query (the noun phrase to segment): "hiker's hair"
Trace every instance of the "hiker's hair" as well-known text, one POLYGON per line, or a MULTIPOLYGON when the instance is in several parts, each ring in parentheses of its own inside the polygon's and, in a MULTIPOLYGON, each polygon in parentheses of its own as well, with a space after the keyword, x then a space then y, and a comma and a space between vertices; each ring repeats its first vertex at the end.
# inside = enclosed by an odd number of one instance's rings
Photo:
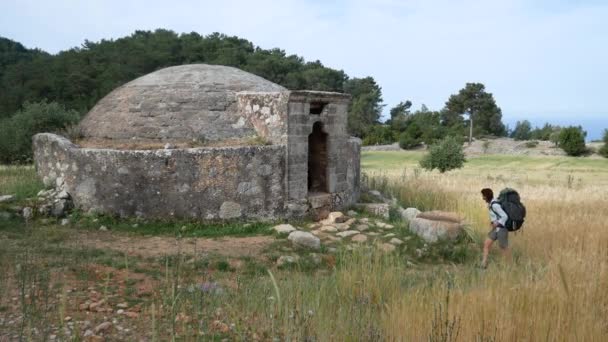
POLYGON ((494 195, 492 189, 488 188, 485 188, 481 190, 481 193, 486 200, 489 201, 494 198, 494 195))

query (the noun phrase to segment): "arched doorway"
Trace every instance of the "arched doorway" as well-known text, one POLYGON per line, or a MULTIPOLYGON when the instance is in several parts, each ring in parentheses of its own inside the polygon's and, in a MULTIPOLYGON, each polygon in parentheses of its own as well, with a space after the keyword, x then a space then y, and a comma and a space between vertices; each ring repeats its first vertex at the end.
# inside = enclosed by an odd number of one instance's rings
POLYGON ((323 132, 323 124, 320 122, 315 122, 313 126, 313 130, 308 139, 308 191, 313 193, 318 192, 324 193, 328 192, 327 179, 327 133, 323 132))

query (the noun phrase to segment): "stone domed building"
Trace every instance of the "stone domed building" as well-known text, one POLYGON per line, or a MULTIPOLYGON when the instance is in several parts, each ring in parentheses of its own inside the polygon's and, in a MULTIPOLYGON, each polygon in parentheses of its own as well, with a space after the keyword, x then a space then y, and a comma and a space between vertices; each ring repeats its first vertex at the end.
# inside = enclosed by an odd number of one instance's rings
POLYGON ((340 209, 357 201, 359 193, 360 163, 360 140, 349 137, 346 131, 349 94, 313 91, 291 91, 262 78, 232 67, 196 64, 166 68, 141 77, 118 88, 101 100, 85 117, 80 124, 82 139, 72 142, 63 137, 48 133, 39 134, 34 137, 34 153, 37 172, 47 186, 54 185, 69 193, 76 207, 89 211, 127 216, 155 218, 170 217, 212 219, 301 217, 310 214, 320 215, 330 210, 340 209))

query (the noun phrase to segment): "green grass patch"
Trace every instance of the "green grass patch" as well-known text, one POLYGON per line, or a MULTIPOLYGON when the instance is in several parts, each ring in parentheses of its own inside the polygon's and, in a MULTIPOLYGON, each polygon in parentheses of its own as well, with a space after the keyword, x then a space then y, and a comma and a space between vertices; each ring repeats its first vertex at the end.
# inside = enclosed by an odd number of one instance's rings
POLYGON ((111 216, 101 215, 97 216, 85 215, 77 212, 73 214, 73 220, 77 226, 87 229, 98 229, 102 226, 106 226, 109 230, 117 232, 123 232, 137 235, 150 236, 156 236, 160 235, 184 237, 202 237, 211 238, 227 236, 234 236, 239 237, 261 235, 271 235, 274 223, 262 222, 255 222, 249 223, 237 221, 227 222, 218 222, 210 223, 197 221, 173 220, 149 220, 143 221, 138 219, 124 218, 116 218, 111 216))
POLYGON ((44 187, 42 183, 38 178, 35 170, 33 166, 0 166, 0 195, 15 195, 16 200, 22 200, 36 195, 44 187))

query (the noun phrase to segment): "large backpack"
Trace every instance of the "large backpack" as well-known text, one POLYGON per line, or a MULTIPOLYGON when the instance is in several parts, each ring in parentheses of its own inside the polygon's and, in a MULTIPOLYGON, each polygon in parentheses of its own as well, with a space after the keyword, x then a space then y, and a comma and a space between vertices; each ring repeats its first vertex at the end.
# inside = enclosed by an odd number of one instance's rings
POLYGON ((504 188, 500 193, 497 200, 500 204, 502 208, 508 216, 506 223, 506 228, 510 231, 516 231, 522 228, 525 220, 526 214, 526 210, 525 206, 521 202, 520 197, 517 191, 513 189, 509 188, 504 188))

